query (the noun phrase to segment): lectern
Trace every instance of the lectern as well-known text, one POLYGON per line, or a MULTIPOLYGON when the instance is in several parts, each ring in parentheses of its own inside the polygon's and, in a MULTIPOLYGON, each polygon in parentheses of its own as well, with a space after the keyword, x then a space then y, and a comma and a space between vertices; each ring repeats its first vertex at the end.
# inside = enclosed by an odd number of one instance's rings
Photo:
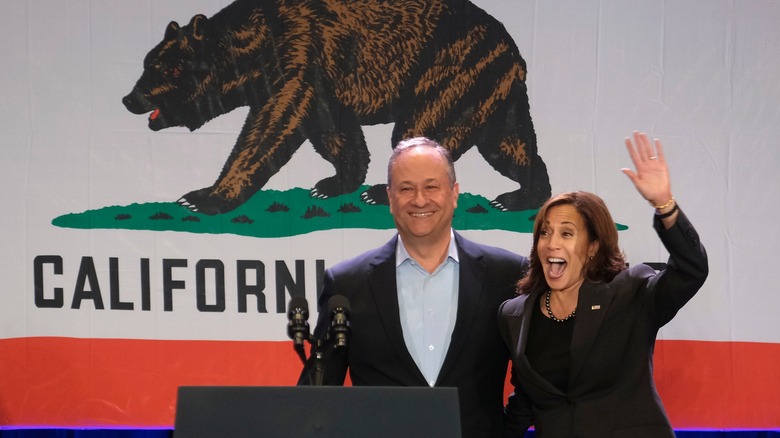
POLYGON ((397 387, 334 387, 322 386, 300 387, 198 386, 185 386, 178 389, 174 434, 174 438, 229 437, 233 438, 264 437, 338 437, 342 438, 363 437, 379 438, 388 437, 461 437, 457 388, 397 387))

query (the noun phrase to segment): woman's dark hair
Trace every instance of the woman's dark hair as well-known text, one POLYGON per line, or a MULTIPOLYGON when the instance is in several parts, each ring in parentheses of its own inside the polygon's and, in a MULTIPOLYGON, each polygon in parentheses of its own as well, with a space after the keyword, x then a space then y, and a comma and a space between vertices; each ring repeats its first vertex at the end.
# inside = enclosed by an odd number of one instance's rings
POLYGON ((539 289, 547 289, 547 285, 537 251, 537 246, 542 228, 549 210, 555 206, 572 205, 582 217, 585 224, 590 242, 599 241, 598 249, 592 260, 587 261, 585 279, 594 282, 609 282, 620 272, 626 268, 625 256, 618 246, 618 238, 617 229, 610 213, 603 200, 598 196, 592 193, 580 191, 562 193, 551 198, 539 209, 535 220, 533 232, 533 242, 529 258, 530 266, 525 276, 517 284, 518 293, 526 294, 539 289))

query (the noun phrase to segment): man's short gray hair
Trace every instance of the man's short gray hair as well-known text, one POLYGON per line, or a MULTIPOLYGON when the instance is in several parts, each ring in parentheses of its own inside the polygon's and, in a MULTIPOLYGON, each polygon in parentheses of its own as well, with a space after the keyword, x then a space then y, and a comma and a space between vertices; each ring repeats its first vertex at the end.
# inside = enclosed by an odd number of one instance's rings
POLYGON ((410 150, 421 147, 434 149, 444 158, 448 168, 447 171, 451 188, 456 183, 456 175, 454 166, 454 162, 451 155, 448 150, 435 141, 425 137, 415 137, 400 141, 395 147, 388 163, 387 174, 387 186, 391 188, 391 170, 399 156, 410 150))

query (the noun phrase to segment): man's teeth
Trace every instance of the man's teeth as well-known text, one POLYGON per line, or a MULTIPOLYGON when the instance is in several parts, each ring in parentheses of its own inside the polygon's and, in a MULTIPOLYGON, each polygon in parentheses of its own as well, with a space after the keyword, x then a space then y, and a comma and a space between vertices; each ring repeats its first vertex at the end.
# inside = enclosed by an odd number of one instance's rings
POLYGON ((433 214, 432 212, 425 212, 423 213, 411 213, 411 216, 420 218, 429 216, 433 214))

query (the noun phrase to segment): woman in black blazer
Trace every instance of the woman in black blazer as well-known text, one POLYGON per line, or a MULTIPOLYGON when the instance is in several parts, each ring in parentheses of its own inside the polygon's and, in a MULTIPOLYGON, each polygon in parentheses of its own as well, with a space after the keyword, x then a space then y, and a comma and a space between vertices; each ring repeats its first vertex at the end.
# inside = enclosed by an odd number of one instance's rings
POLYGON ((616 227, 603 201, 591 192, 570 192, 551 198, 540 208, 535 222, 529 272, 518 284, 519 296, 503 303, 499 312, 500 331, 512 354, 513 381, 518 391, 510 397, 506 410, 510 432, 520 437, 532 424, 538 437, 674 437, 674 433, 654 385, 652 372, 654 346, 657 333, 700 288, 708 275, 707 256, 696 232, 671 195, 669 176, 661 144, 657 139, 654 147, 645 134, 634 133, 634 142, 626 138, 626 146, 637 171, 622 169, 645 199, 655 208, 654 227, 670 255, 666 269, 657 273, 646 264, 627 268, 624 256, 619 248, 616 227))

